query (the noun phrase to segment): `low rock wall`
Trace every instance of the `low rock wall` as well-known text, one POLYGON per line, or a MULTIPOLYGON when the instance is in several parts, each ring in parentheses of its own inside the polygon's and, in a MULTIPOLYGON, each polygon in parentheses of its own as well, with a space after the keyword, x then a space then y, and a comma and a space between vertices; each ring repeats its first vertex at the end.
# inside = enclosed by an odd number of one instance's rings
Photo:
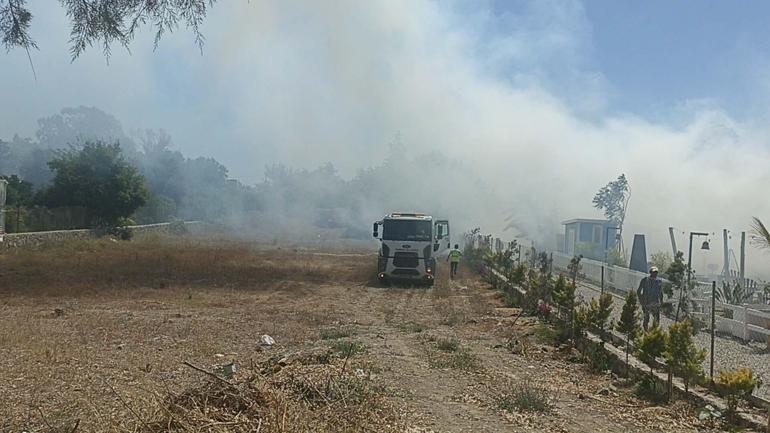
MULTIPOLYGON (((21 248, 36 248, 47 245, 69 241, 84 240, 100 237, 98 236, 104 232, 88 229, 82 229, 80 230, 67 230, 23 233, 19 233, 0 235, 0 251, 21 248)), ((154 232, 168 232, 171 226, 171 222, 145 225, 129 226, 129 229, 135 234, 154 232)), ((190 231, 195 232, 201 231, 203 227, 203 223, 198 221, 184 222, 186 228, 190 231)))

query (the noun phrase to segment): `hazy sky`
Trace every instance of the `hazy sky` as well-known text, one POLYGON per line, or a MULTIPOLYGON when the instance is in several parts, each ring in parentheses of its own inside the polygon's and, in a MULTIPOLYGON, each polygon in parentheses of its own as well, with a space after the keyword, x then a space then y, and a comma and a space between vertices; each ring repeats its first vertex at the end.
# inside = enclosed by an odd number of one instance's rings
POLYGON ((311 168, 329 160, 346 175, 381 160, 384 147, 398 132, 412 154, 436 150, 476 166, 481 175, 509 201, 501 205, 523 220, 551 218, 557 231, 559 221, 578 216, 599 217, 590 205, 594 191, 624 171, 633 187, 628 230, 648 233, 656 250, 666 248, 666 227, 719 232, 723 227, 745 231, 753 214, 770 221, 770 203, 765 199, 770 180, 770 130, 767 125, 770 96, 770 31, 766 25, 770 3, 701 1, 535 1, 437 2, 415 0, 302 2, 233 0, 217 2, 203 28, 207 41, 203 56, 183 29, 164 39, 156 52, 152 51, 152 34, 145 32, 131 45, 131 56, 117 45, 108 65, 97 46, 70 64, 66 16, 55 1, 29 0, 34 15, 33 34, 41 49, 32 53, 38 77, 35 82, 23 50, 0 55, 0 137, 33 134, 37 119, 67 106, 94 105, 118 117, 126 128, 164 128, 172 135, 175 145, 188 155, 214 156, 231 169, 231 175, 249 183, 261 180, 264 165, 277 161, 311 168))

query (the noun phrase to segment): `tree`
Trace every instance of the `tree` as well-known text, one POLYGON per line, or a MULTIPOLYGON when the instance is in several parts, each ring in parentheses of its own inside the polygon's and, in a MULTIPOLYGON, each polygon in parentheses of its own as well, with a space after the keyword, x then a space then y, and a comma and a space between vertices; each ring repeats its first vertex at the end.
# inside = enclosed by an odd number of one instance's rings
POLYGON ((552 297, 555 304, 558 308, 561 316, 565 321, 570 322, 572 318, 572 315, 575 303, 575 287, 571 282, 567 281, 563 274, 560 274, 555 281, 552 292, 552 297))
MULTIPOLYGON (((627 296, 621 312, 620 318, 615 327, 616 330, 626 336, 626 343, 625 347, 626 357, 626 366, 628 366, 628 362, 630 346, 630 342, 635 340, 641 329, 639 324, 640 320, 640 314, 638 310, 638 302, 636 293, 634 290, 630 290, 627 296)), ((628 367, 626 367, 626 375, 628 375, 628 367)))
MULTIPOLYGON (((683 283, 685 279, 685 274, 687 267, 684 261, 683 252, 677 251, 673 261, 666 269, 664 273, 666 277, 673 287, 677 287, 682 289, 683 283)), ((669 298, 673 295, 673 291, 671 287, 667 286, 663 289, 669 298)))
POLYGON ((39 142, 43 147, 53 149, 63 149, 81 145, 85 142, 117 142, 121 144, 122 152, 130 158, 136 156, 137 152, 135 143, 124 131, 122 124, 116 117, 95 107, 80 106, 76 107, 65 107, 58 113, 38 119, 38 128, 36 132, 36 136, 39 142))
POLYGON ((667 346, 667 336, 665 332, 661 330, 657 323, 654 323, 648 330, 642 333, 639 339, 636 343, 637 351, 637 355, 641 361, 647 364, 650 368, 650 377, 653 373, 653 366, 657 358, 663 354, 667 346))
POLYGON ((652 253, 650 257, 650 265, 657 267, 664 274, 673 262, 674 260, 671 254, 667 251, 657 251, 659 252, 652 253))
POLYGON ((689 318, 673 324, 669 327, 666 348, 664 355, 670 372, 679 375, 684 380, 685 390, 689 390, 689 384, 693 378, 699 377, 704 373, 701 364, 705 358, 706 354, 705 350, 698 349, 692 338, 693 334, 693 328, 689 318))
POLYGON ((53 184, 41 193, 44 201, 49 207, 66 206, 81 206, 88 209, 91 225, 118 225, 121 219, 130 217, 136 210, 147 202, 148 194, 143 177, 134 166, 127 163, 122 155, 119 144, 107 144, 100 142, 88 142, 80 149, 72 149, 60 152, 48 165, 55 174, 53 184))
POLYGON ((729 419, 732 421, 737 413, 738 405, 741 400, 748 400, 755 389, 762 385, 762 381, 756 377, 751 369, 745 368, 741 368, 733 371, 720 371, 718 383, 727 396, 728 407, 726 413, 729 419))
MULTIPOLYGON (((97 43, 101 45, 105 56, 109 58, 112 45, 116 43, 127 48, 141 26, 147 24, 154 30, 156 49, 164 33, 173 31, 181 23, 194 33, 195 41, 202 50, 204 39, 200 27, 209 9, 217 0, 59 0, 70 21, 70 50, 73 61, 88 48, 97 43)), ((33 16, 26 4, 26 0, 0 0, 0 39, 6 50, 21 48, 27 51, 38 47, 29 32, 33 16)))
POLYGON ((40 188, 50 183, 53 178, 53 176, 48 164, 55 156, 55 152, 51 149, 36 147, 24 156, 19 166, 19 173, 22 178, 32 183, 36 188, 40 188))
POLYGON ((756 217, 753 217, 752 232, 751 241, 757 246, 761 248, 770 250, 770 232, 760 219, 756 217))
MULTIPOLYGON (((621 174, 615 181, 611 181, 597 192, 593 199, 593 204, 596 209, 603 210, 606 218, 617 226, 621 235, 630 196, 629 184, 624 174, 621 174)), ((623 249, 619 244, 618 249, 623 249)))
POLYGON ((1 140, 0 141, 0 174, 8 174, 14 171, 12 164, 12 158, 13 156, 11 148, 9 144, 1 140))
POLYGON ((165 196, 152 193, 151 192, 145 205, 137 210, 136 215, 136 221, 140 224, 145 224, 165 222, 171 221, 176 215, 176 202, 170 198, 165 196))
POLYGON ((22 180, 16 175, 9 176, 0 176, 0 179, 4 179, 8 182, 6 192, 6 205, 16 207, 15 218, 9 218, 6 222, 6 227, 7 231, 20 232, 20 222, 21 208, 31 204, 34 196, 32 183, 22 180), (11 231, 10 227, 14 228, 11 231))
POLYGON ((601 331, 603 331, 612 313, 613 307, 612 308, 613 300, 612 295, 608 293, 604 293, 599 296, 599 298, 595 298, 590 301, 589 308, 589 323, 597 328, 601 331))

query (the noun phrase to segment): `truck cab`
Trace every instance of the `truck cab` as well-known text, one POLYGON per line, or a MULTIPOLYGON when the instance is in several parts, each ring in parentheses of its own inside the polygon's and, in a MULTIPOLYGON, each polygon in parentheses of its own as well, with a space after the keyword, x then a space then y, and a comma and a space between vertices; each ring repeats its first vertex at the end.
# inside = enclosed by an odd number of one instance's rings
POLYGON ((436 276, 436 257, 446 254, 451 245, 449 229, 449 222, 445 220, 435 220, 432 216, 420 213, 393 212, 373 224, 373 236, 381 241, 378 257, 378 279, 383 282, 392 281, 419 282, 433 286, 436 276))

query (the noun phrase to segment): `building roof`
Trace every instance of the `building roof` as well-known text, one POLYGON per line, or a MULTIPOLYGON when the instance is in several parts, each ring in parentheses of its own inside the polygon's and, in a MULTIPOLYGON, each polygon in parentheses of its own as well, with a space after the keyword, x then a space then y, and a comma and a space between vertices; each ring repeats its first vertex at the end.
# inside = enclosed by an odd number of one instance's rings
POLYGON ((601 224, 606 225, 612 223, 608 220, 594 219, 582 219, 578 218, 576 219, 572 219, 563 221, 561 225, 566 225, 576 223, 586 223, 601 224))
POLYGON ((423 220, 430 220, 433 218, 430 216, 422 213, 412 212, 393 212, 385 217, 385 219, 400 219, 423 220))

